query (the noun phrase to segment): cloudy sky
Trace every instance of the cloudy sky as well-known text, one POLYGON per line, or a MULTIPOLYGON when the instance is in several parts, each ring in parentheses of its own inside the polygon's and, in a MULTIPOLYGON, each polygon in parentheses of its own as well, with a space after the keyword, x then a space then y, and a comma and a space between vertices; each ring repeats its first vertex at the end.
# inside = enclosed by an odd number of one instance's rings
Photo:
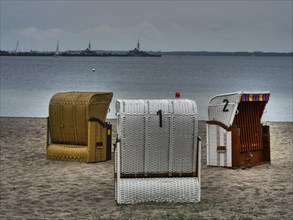
POLYGON ((1 0, 1 50, 13 50, 19 40, 19 49, 23 51, 36 50, 55 50, 58 40, 61 51, 72 49, 85 49, 90 39, 93 49, 116 50, 129 50, 134 48, 139 37, 141 44, 141 49, 146 50, 179 51, 258 51, 288 52, 292 50, 292 11, 293 5, 292 0, 286 1, 248 1, 149 1, 76 1, 40 0, 30 1, 26 0, 16 1, 1 0))

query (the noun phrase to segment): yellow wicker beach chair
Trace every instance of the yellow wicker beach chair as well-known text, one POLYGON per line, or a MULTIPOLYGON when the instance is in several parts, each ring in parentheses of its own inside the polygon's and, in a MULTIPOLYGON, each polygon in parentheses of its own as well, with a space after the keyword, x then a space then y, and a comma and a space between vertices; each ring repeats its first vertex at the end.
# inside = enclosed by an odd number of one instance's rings
POLYGON ((47 139, 46 158, 53 160, 70 160, 84 162, 94 162, 105 161, 111 159, 111 133, 112 125, 105 122, 109 106, 112 99, 113 93, 109 92, 66 92, 55 94, 51 99, 49 105, 49 115, 47 123, 47 139))

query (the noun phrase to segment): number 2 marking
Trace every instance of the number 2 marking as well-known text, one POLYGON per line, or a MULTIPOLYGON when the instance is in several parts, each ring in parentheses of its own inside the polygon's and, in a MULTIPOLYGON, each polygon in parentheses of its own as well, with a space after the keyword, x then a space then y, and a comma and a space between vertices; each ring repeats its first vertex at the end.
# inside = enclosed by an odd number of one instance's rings
POLYGON ((227 107, 229 103, 230 102, 226 99, 223 100, 223 101, 225 104, 223 110, 223 112, 227 112, 230 110, 228 109, 227 108, 227 107))

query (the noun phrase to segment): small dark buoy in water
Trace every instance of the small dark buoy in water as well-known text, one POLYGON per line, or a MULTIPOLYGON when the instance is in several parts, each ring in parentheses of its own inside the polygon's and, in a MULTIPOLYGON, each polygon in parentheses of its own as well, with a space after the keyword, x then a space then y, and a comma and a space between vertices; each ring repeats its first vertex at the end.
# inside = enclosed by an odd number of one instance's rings
POLYGON ((92 72, 95 72, 95 68, 92 68, 92 72))
POLYGON ((176 98, 180 98, 181 95, 179 91, 176 91, 175 96, 176 98))

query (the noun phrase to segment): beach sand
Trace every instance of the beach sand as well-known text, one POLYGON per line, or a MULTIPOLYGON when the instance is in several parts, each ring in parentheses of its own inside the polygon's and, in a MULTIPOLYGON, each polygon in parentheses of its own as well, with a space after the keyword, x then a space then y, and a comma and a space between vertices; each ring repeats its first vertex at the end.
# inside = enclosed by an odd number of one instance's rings
MULTIPOLYGON (((0 197, 0 219, 132 219, 293 219, 292 171, 293 165, 293 152, 292 133, 293 123, 287 122, 270 122, 271 146, 271 164, 265 164, 246 169, 234 169, 211 167, 206 167, 206 138, 205 121, 199 121, 199 135, 203 138, 202 149, 202 185, 201 204, 146 204, 118 206, 114 199, 114 187, 113 160, 105 162, 91 164, 75 162, 53 161, 45 160, 46 136, 46 118, 10 118, 0 117, 0 124, 1 134, 0 147, 1 190, 0 197)), ((114 129, 116 121, 111 119, 114 129)), ((116 135, 114 131, 113 136, 113 141, 116 135)))

